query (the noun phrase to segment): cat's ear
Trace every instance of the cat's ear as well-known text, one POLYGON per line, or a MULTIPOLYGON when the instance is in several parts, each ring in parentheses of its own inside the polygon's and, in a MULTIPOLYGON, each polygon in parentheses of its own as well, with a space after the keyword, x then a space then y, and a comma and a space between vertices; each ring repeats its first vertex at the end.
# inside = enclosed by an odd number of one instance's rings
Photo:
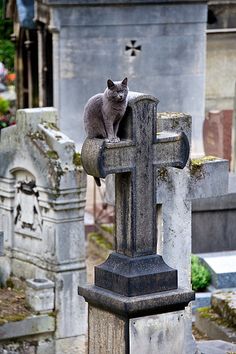
POLYGON ((128 81, 127 76, 124 80, 123 78, 122 85, 127 86, 128 81))
POLYGON ((110 89, 115 86, 114 82, 112 80, 108 79, 107 82, 107 87, 110 89))

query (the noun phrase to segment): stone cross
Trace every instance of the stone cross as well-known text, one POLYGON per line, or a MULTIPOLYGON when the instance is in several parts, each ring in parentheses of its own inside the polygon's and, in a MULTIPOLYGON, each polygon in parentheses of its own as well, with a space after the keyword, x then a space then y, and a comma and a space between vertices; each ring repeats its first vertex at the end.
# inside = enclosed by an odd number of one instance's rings
POLYGON ((185 133, 166 132, 156 133, 156 119, 157 115, 156 108, 158 100, 151 96, 132 93, 129 100, 129 107, 127 115, 123 120, 128 120, 130 126, 125 122, 126 127, 119 143, 109 143, 99 139, 86 139, 82 149, 82 161, 85 171, 91 175, 104 178, 109 174, 116 174, 116 208, 115 253, 111 254, 106 263, 95 268, 95 285, 129 296, 138 295, 177 288, 177 272, 166 265, 160 256, 156 255, 157 245, 155 182, 156 178, 156 168, 169 167, 184 168, 189 156, 189 144, 185 133), (138 269, 140 275, 136 274, 138 269), (145 276, 149 274, 149 279, 145 276))

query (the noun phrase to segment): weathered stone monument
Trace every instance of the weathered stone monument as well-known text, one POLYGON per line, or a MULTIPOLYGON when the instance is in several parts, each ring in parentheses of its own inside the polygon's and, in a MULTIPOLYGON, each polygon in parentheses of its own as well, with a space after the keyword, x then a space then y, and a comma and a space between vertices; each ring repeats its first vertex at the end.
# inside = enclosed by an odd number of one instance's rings
POLYGON ((147 344, 150 335, 148 326, 142 340, 139 332, 145 328, 141 315, 147 314, 152 327, 159 326, 159 334, 162 333, 162 341, 155 339, 155 345, 161 349, 164 342, 172 347, 173 343, 167 343, 167 334, 175 336, 178 331, 182 333, 179 340, 179 347, 183 349, 184 343, 183 328, 184 324, 182 320, 184 307, 193 299, 193 294, 190 290, 178 289, 177 280, 177 271, 167 266, 160 255, 156 254, 157 246, 156 223, 156 206, 155 185, 156 167, 173 166, 183 168, 188 160, 189 148, 188 139, 184 133, 177 134, 161 133, 156 137, 156 110, 157 100, 149 96, 138 95, 129 101, 129 114, 126 118, 126 127, 121 134, 121 143, 110 144, 98 139, 86 140, 82 150, 83 165, 87 173, 104 178, 108 173, 116 173, 116 223, 115 244, 116 250, 103 265, 96 267, 95 272, 95 286, 80 287, 80 293, 84 295, 89 304, 89 353, 123 353, 127 351, 134 352, 138 347, 144 354, 151 344, 147 344), (116 323, 117 336, 111 338, 103 334, 106 327, 108 332, 113 331, 116 323), (164 312, 169 312, 167 321, 171 326, 166 325, 163 314, 155 315, 164 312), (134 318, 141 317, 138 323, 134 318), (154 319, 151 315, 158 316, 154 319))
POLYGON ((56 323, 55 342, 45 349, 47 353, 57 354, 65 354, 70 347, 69 353, 76 353, 82 348, 86 326, 86 312, 84 299, 78 296, 74 284, 83 284, 86 278, 85 257, 84 222, 83 222, 86 186, 86 177, 80 162, 80 155, 76 145, 57 128, 57 111, 52 108, 18 110, 17 115, 17 125, 1 130, 0 153, 0 230, 4 236, 3 251, 1 249, 0 266, 6 280, 10 274, 28 280, 29 291, 27 296, 36 312, 54 311, 56 323))
POLYGON ((191 308, 186 305, 193 299, 190 280, 191 228, 191 199, 197 196, 210 195, 218 189, 217 193, 225 193, 227 186, 227 162, 215 160, 190 167, 188 161, 191 132, 191 117, 183 114, 160 114, 157 120, 156 110, 157 100, 150 96, 137 94, 130 98, 127 113, 120 128, 121 143, 111 144, 98 139, 84 141, 82 152, 82 161, 86 172, 94 176, 103 177, 110 173, 116 173, 116 219, 115 252, 111 254, 105 263, 95 268, 95 285, 78 288, 89 304, 89 353, 124 353, 127 349, 132 353, 136 352, 149 353, 195 353, 195 347, 191 337, 191 308), (215 178, 216 185, 209 189, 208 183, 216 166, 221 177, 220 183, 215 178))

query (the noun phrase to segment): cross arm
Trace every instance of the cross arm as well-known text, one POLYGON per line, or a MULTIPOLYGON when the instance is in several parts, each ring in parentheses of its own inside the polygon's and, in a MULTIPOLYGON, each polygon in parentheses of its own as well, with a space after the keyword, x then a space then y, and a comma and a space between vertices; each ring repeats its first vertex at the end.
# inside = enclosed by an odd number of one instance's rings
POLYGON ((130 140, 121 141, 117 143, 109 143, 102 139, 91 139, 87 138, 84 143, 82 148, 81 157, 83 166, 87 174, 97 177, 105 178, 108 174, 126 172, 130 171, 133 167, 134 161, 134 143, 130 140))
POLYGON ((190 149, 188 139, 185 133, 181 132, 179 133, 165 131, 157 134, 156 141, 154 145, 154 163, 157 167, 170 166, 183 169, 185 166, 189 157, 189 153, 190 149))

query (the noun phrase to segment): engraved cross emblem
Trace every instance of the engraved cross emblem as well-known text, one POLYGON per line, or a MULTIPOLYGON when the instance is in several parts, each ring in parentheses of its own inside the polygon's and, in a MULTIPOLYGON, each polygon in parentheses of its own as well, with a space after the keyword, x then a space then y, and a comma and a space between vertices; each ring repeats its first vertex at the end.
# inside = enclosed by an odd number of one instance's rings
POLYGON ((141 45, 136 45, 136 40, 131 40, 130 43, 131 43, 130 45, 126 45, 125 49, 126 51, 130 51, 130 55, 132 56, 136 56, 138 53, 139 52, 141 51, 142 47, 141 45))

